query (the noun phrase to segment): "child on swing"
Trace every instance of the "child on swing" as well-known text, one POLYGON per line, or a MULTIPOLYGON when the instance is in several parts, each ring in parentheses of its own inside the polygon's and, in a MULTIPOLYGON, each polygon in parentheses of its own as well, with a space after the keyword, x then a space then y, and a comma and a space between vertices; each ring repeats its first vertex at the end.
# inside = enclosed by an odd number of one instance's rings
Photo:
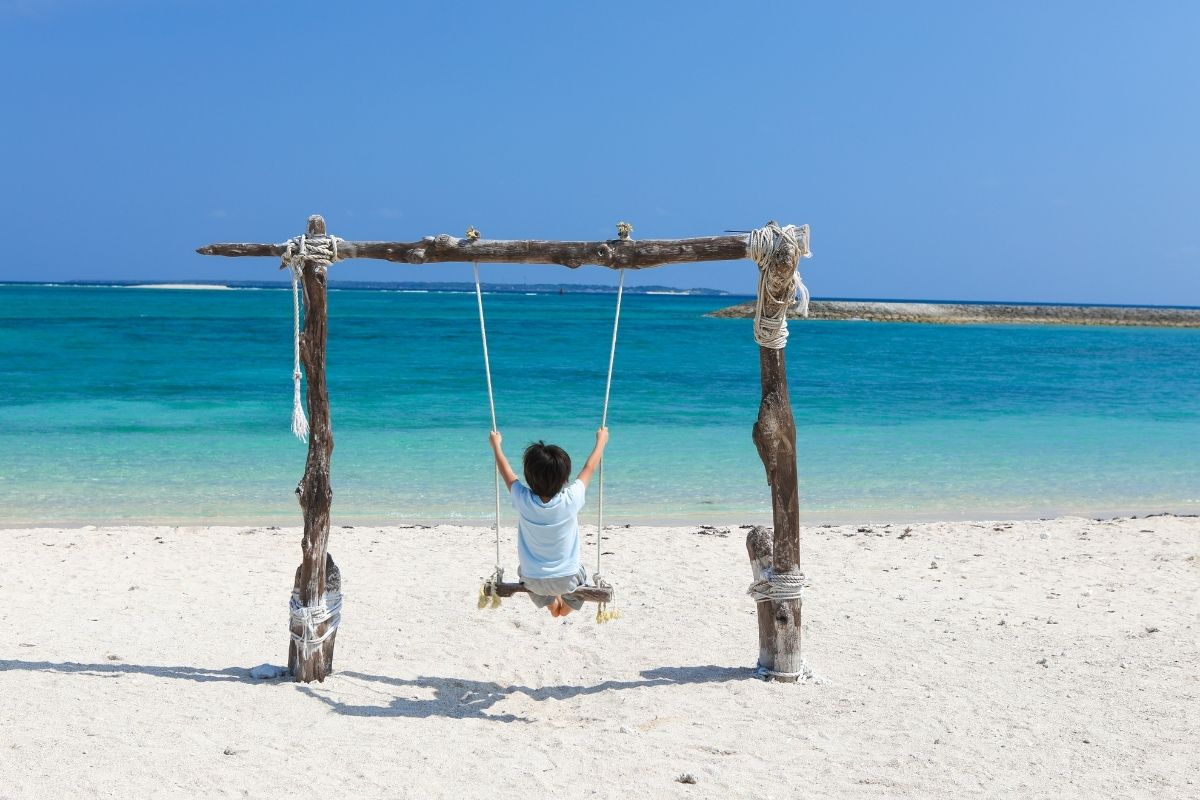
POLYGON ((580 562, 580 545, 578 514, 584 505, 586 489, 601 459, 608 440, 608 429, 603 427, 596 432, 596 444, 576 479, 568 485, 571 469, 571 458, 562 448, 539 441, 528 445, 523 454, 524 485, 519 480, 502 451, 502 435, 497 431, 490 432, 490 441, 498 470, 511 494, 512 504, 518 515, 518 542, 519 574, 534 604, 541 608, 548 608, 552 617, 563 617, 583 607, 583 601, 571 595, 575 589, 587 584, 587 575, 580 562))

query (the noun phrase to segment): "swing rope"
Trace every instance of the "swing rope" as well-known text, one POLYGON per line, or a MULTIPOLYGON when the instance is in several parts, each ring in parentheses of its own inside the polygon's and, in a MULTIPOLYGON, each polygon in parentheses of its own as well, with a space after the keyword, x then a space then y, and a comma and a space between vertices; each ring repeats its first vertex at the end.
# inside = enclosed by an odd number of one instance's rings
MULTIPOLYGON (((602 416, 602 428, 607 427, 607 417, 609 406, 612 379, 623 294, 623 286, 625 275, 625 269, 620 269, 616 307, 614 319, 602 416)), ((604 530, 603 517, 604 483, 604 462, 602 458, 598 468, 598 511, 597 554, 595 579, 598 583, 601 579, 601 571, 602 547, 604 530)))
MULTIPOLYGON (((501 505, 500 472, 497 464, 494 471, 495 482, 495 512, 494 525, 495 563, 493 575, 481 587, 477 605, 481 609, 486 607, 499 608, 501 599, 498 593, 498 585, 503 579, 503 568, 500 562, 500 517, 501 505)), ((473 274, 479 319, 489 405, 493 433, 498 431, 482 294, 478 262, 472 262, 473 274)), ((611 387, 623 294, 625 270, 621 268, 607 374, 601 427, 607 427, 607 417, 611 393, 611 387)), ((601 577, 603 541, 603 506, 604 484, 602 459, 599 466, 598 495, 597 566, 593 578, 596 585, 611 588, 601 577)), ((615 609, 608 610, 607 603, 599 603, 595 621, 603 623, 620 617, 620 612, 615 609)))
MULTIPOLYGON (((503 580, 503 569, 500 562, 500 522, 501 504, 500 473, 498 465, 494 465, 495 501, 494 533, 495 545, 495 563, 493 575, 485 584, 481 591, 478 603, 481 609, 489 603, 489 595, 491 606, 496 609, 500 604, 500 598, 496 591, 496 585, 503 580)), ((478 262, 472 262, 484 360, 489 407, 493 433, 498 431, 491 372, 478 262)))
MULTIPOLYGON (((601 427, 606 428, 614 364, 623 294, 623 287, 626 269, 620 269, 618 289, 606 383, 601 427)), ((598 513, 596 551, 596 570, 593 577, 594 583, 598 586, 612 588, 609 584, 603 580, 601 573, 604 533, 603 513, 604 491, 604 461, 602 457, 598 467, 598 513)), ((620 618, 621 614, 617 609, 608 609, 608 603, 600 602, 597 609, 596 622, 600 624, 620 618)))

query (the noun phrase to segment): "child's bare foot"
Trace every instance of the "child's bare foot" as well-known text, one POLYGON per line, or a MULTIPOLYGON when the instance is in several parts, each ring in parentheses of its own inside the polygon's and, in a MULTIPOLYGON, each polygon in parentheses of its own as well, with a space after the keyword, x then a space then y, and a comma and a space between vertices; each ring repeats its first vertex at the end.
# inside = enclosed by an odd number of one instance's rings
POLYGON ((559 610, 558 617, 564 617, 571 613, 574 610, 560 598, 558 599, 559 606, 559 610))
POLYGON ((547 608, 552 617, 556 618, 560 616, 560 611, 561 601, 557 596, 547 608))

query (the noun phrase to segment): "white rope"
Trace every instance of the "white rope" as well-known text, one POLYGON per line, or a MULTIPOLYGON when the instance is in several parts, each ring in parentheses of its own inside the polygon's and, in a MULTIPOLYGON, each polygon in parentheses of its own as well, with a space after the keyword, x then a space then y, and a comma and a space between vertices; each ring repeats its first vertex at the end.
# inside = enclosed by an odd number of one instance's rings
POLYGON ((307 442, 309 427, 308 421, 303 408, 301 396, 301 381, 302 377, 300 355, 300 311, 299 284, 302 267, 297 262, 289 265, 292 277, 292 285, 294 320, 294 360, 293 381, 294 387, 291 429, 294 435, 302 442, 307 442))
POLYGON ((794 678, 804 680, 811 680, 816 683, 826 683, 823 679, 817 677, 810 667, 806 663, 802 661, 800 670, 795 672, 790 672, 778 671, 761 666, 757 667, 756 672, 757 676, 764 679, 771 677, 794 678))
POLYGON ((812 257, 809 248, 809 229, 807 225, 798 227, 793 225, 781 226, 772 221, 762 228, 753 230, 749 235, 748 254, 758 265, 760 272, 756 302, 754 336, 759 345, 772 349, 784 349, 788 338, 787 313, 798 302, 800 315, 807 317, 810 296, 797 269, 800 257, 812 257), (791 272, 770 268, 781 255, 790 261, 791 272))
MULTIPOLYGON (((485 367, 488 397, 493 433, 498 430, 496 416, 485 320, 479 271, 477 262, 472 263, 475 285, 485 367)), ((502 576, 503 571, 500 562, 500 523, 501 503, 500 476, 499 465, 495 463, 495 564, 496 576, 502 576)))
POLYGON ((776 574, 769 572, 760 579, 752 583, 748 589, 748 594, 754 597, 756 602, 769 600, 779 602, 791 600, 798 600, 803 601, 804 587, 806 580, 803 574, 794 573, 776 574))
MULTIPOLYGON (((614 364, 623 294, 623 286, 625 275, 625 270, 621 268, 619 280, 611 343, 602 416, 602 428, 607 427, 607 417, 609 405, 614 364)), ((599 466, 598 485, 598 526, 596 546, 596 571, 594 579, 598 586, 601 582, 601 565, 604 529, 603 518, 604 486, 604 461, 602 456, 599 466)))
POLYGON ((328 590, 320 603, 314 606, 305 606, 301 604, 298 592, 293 592, 289 603, 291 638, 295 644, 298 657, 301 661, 305 661, 315 652, 335 633, 340 623, 342 604, 342 594, 338 591, 328 590), (323 624, 329 624, 324 633, 317 635, 317 629, 323 624), (302 629, 300 633, 296 632, 295 627, 302 629))
POLYGON ((333 235, 309 239, 305 234, 287 240, 281 266, 290 269, 292 282, 294 334, 293 403, 291 430, 300 441, 307 442, 309 431, 309 425, 303 406, 301 394, 300 323, 300 286, 306 262, 310 263, 319 271, 339 260, 338 243, 343 240, 333 235))

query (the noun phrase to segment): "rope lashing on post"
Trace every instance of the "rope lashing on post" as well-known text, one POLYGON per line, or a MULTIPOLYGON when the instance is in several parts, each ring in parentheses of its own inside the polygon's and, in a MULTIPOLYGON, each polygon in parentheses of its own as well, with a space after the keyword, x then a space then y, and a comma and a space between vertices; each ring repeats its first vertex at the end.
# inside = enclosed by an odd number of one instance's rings
POLYGON ((778 574, 768 571, 762 578, 753 582, 746 591, 758 602, 771 600, 777 602, 793 600, 803 601, 804 587, 807 582, 805 576, 799 573, 792 573, 778 574))
POLYGON ((810 295, 801 278, 798 268, 799 258, 812 256, 809 247, 809 226, 780 226, 773 220, 765 226, 751 231, 747 250, 749 257, 757 263, 760 271, 755 312, 754 337, 759 345, 772 349, 784 349, 788 337, 787 312, 798 303, 800 315, 807 317, 810 295), (775 262, 782 257, 790 262, 791 270, 771 269, 775 262))
POLYGON ((770 677, 785 678, 792 678, 806 681, 811 680, 817 683, 825 683, 826 681, 816 676, 810 667, 806 663, 801 661, 801 671, 791 672, 778 671, 760 666, 756 670, 756 676, 765 680, 770 677))
POLYGON ((338 243, 344 241, 337 236, 311 237, 301 235, 288 240, 285 244, 286 249, 281 258, 281 268, 288 268, 291 274, 294 330, 293 407, 291 431, 302 442, 307 442, 309 426, 303 407, 301 394, 300 325, 300 286, 306 261, 313 263, 316 269, 323 270, 333 263, 339 260, 338 243))
MULTIPOLYGON (((756 602, 769 601, 780 602, 794 600, 803 603, 804 587, 807 581, 804 575, 799 573, 788 573, 776 575, 768 570, 763 578, 752 583, 748 588, 748 592, 756 602)), ((777 671, 760 665, 755 672, 761 679, 778 678, 819 681, 807 664, 801 661, 800 671, 794 672, 777 671)))
POLYGON ((298 592, 293 592, 289 603, 291 638, 295 644, 298 657, 301 661, 305 661, 315 652, 335 633, 340 623, 342 604, 342 595, 340 591, 330 590, 325 592, 324 598, 316 606, 305 606, 301 604, 298 592), (317 635, 317 629, 323 624, 329 624, 324 633, 317 635), (301 633, 294 631, 295 627, 300 627, 301 633))
MULTIPOLYGON (((807 583, 806 577, 801 573, 793 573, 775 574, 768 569, 761 579, 755 581, 748 587, 748 594, 752 596, 756 602, 770 601, 779 602, 794 600, 803 603, 804 587, 807 583)), ((803 680, 816 679, 812 671, 806 663, 801 662, 801 670, 796 672, 779 671, 760 666, 756 670, 757 676, 764 679, 771 678, 783 678, 803 680)))

